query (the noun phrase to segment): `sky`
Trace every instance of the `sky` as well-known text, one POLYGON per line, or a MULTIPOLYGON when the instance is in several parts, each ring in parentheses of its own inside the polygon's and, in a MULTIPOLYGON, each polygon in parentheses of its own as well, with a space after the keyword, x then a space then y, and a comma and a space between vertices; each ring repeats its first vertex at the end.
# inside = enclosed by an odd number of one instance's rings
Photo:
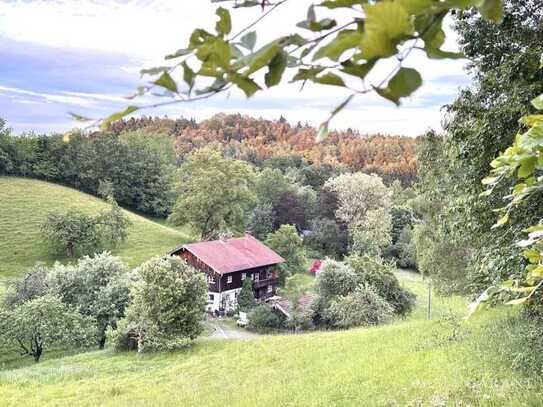
MULTIPOLYGON (((140 78, 139 69, 164 64, 163 56, 186 46, 190 33, 197 27, 213 29, 215 21, 214 11, 217 5, 208 0, 0 0, 0 115, 16 133, 31 131, 42 133, 63 132, 78 126, 70 117, 69 112, 99 118, 122 109, 129 104, 125 97, 133 94, 137 86, 145 84, 148 78, 140 78)), ((352 128, 364 133, 383 133, 416 136, 431 128, 439 130, 442 117, 441 106, 453 101, 460 87, 469 85, 470 81, 464 70, 465 60, 432 61, 414 51, 404 65, 419 68, 424 80, 423 86, 399 108, 375 95, 362 95, 333 120, 330 127, 340 129, 352 128)), ((239 90, 207 100, 141 112, 150 115, 206 119, 219 112, 239 113, 270 119, 285 117, 292 123, 305 122, 318 126, 347 95, 343 89, 310 85, 300 91, 299 84, 285 84, 257 94, 248 100, 239 90)), ((289 32, 298 21, 303 20, 310 0, 293 0, 274 12, 257 27, 259 35, 257 47, 278 36, 289 32)), ((258 9, 238 9, 233 12, 233 28, 242 27, 260 15, 258 9)), ((369 80, 376 82, 388 73, 394 61, 383 61, 369 80)), ((454 33, 448 28, 447 50, 457 50, 454 33)), ((338 20, 344 17, 339 10, 338 20)))

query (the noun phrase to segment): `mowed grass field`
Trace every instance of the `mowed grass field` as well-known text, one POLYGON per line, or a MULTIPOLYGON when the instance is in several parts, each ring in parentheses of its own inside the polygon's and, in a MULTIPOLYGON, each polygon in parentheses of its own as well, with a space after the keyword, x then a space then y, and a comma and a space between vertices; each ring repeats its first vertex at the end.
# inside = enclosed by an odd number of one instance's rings
MULTIPOLYGON (((43 241, 40 231, 40 224, 49 212, 76 209, 92 214, 108 208, 107 204, 100 199, 67 187, 36 180, 11 177, 0 177, 0 279, 20 275, 38 261, 52 263, 57 260, 66 261, 66 258, 54 254, 47 243, 43 241)), ((119 256, 131 266, 136 266, 154 255, 162 255, 182 243, 187 242, 190 238, 187 233, 167 226, 128 211, 124 211, 132 222, 127 240, 111 252, 119 256)))
POLYGON ((513 309, 501 309, 483 313, 464 322, 466 300, 459 297, 443 298, 433 296, 434 320, 426 321, 426 284, 416 276, 399 273, 402 282, 420 294, 416 311, 411 317, 386 326, 346 331, 264 336, 246 340, 223 341, 200 338, 192 348, 180 352, 151 354, 115 353, 109 349, 62 357, 47 354, 40 364, 0 371, 0 405, 5 406, 96 406, 215 406, 222 405, 245 406, 538 406, 543 404, 543 389, 540 384, 510 369, 510 362, 502 358, 500 351, 508 337, 502 321, 513 316, 513 309), (455 314, 453 322, 446 322, 443 316, 455 314))

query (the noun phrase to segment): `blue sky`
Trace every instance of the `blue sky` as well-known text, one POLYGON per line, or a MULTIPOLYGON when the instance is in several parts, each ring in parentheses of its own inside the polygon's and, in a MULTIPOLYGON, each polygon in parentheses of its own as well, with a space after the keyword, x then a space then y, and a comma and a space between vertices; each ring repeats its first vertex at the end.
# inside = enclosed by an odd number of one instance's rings
MULTIPOLYGON (((137 85, 144 83, 138 73, 141 68, 162 64, 162 56, 183 46, 194 27, 213 27, 215 5, 205 0, 0 0, 0 114, 15 131, 63 132, 78 125, 69 118, 69 111, 98 118, 127 106, 123 97, 132 94, 137 85)), ((463 69, 464 61, 428 61, 421 55, 414 54, 406 64, 419 68, 425 80, 424 86, 399 109, 388 102, 371 95, 360 97, 331 123, 336 128, 356 128, 365 133, 386 133, 416 135, 430 128, 439 128, 441 117, 440 107, 454 99, 459 87, 470 83, 463 69)), ((343 91, 335 88, 308 87, 301 93, 297 85, 283 85, 248 100, 237 91, 198 103, 181 105, 143 113, 160 115, 194 117, 199 120, 207 118, 218 112, 239 112, 259 117, 276 118, 283 114, 290 122, 302 121, 317 125, 327 117, 329 111, 345 97, 343 91)), ((284 10, 279 10, 259 28, 261 43, 279 34, 277 20, 286 29, 302 19, 309 1, 298 0, 284 10)), ((235 11, 234 25, 241 25, 258 14, 256 10, 235 11)), ((376 80, 388 71, 387 61, 375 73, 376 80)), ((446 47, 455 50, 454 34, 446 47)))

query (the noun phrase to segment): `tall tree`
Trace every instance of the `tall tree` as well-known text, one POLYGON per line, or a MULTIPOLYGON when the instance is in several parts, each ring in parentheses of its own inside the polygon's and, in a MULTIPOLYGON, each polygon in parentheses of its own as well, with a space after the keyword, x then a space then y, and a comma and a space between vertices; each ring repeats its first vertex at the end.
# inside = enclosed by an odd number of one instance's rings
POLYGON ((211 238, 221 232, 230 231, 241 232, 246 224, 249 206, 255 201, 253 189, 255 175, 249 164, 237 160, 222 158, 220 154, 208 149, 201 149, 192 154, 179 170, 178 198, 170 218, 173 223, 179 225, 188 224, 198 231, 203 238, 211 238))

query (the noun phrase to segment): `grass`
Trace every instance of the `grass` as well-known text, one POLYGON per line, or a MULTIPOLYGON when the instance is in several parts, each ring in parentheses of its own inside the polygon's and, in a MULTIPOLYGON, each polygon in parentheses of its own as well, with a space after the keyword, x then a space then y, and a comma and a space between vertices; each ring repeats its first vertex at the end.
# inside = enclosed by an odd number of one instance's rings
MULTIPOLYGON (((138 355, 131 353, 116 354, 108 350, 44 360, 41 364, 0 372, 0 398, 2 406, 75 405, 150 405, 165 406, 172 405, 195 406, 227 405, 246 406, 264 405, 289 406, 380 406, 413 405, 443 406, 470 405, 510 406, 541 405, 542 387, 537 383, 513 371, 496 350, 498 340, 502 341, 504 336, 495 334, 504 328, 501 321, 512 316, 502 310, 484 313, 466 322, 457 318, 457 325, 443 322, 437 315, 448 312, 465 313, 464 301, 458 297, 446 298, 435 296, 433 300, 436 320, 430 321, 421 318, 425 313, 425 299, 421 297, 413 317, 387 326, 338 332, 322 332, 299 335, 264 336, 245 341, 211 341, 202 339, 191 348, 181 352, 138 355)), ((399 273, 402 282, 421 294, 425 292, 425 284, 415 276, 399 273)))
MULTIPOLYGON (((90 213, 94 213, 107 208, 107 204, 100 199, 67 187, 36 180, 11 177, 0 177, 0 279, 19 275, 38 261, 43 261, 50 264, 57 260, 66 262, 66 258, 54 254, 42 239, 39 229, 39 225, 50 211, 65 211, 71 208, 77 209, 90 213)), ((119 256, 131 266, 136 266, 153 256, 165 254, 169 250, 191 239, 185 230, 174 229, 128 211, 124 211, 132 222, 127 241, 111 252, 119 256)))

